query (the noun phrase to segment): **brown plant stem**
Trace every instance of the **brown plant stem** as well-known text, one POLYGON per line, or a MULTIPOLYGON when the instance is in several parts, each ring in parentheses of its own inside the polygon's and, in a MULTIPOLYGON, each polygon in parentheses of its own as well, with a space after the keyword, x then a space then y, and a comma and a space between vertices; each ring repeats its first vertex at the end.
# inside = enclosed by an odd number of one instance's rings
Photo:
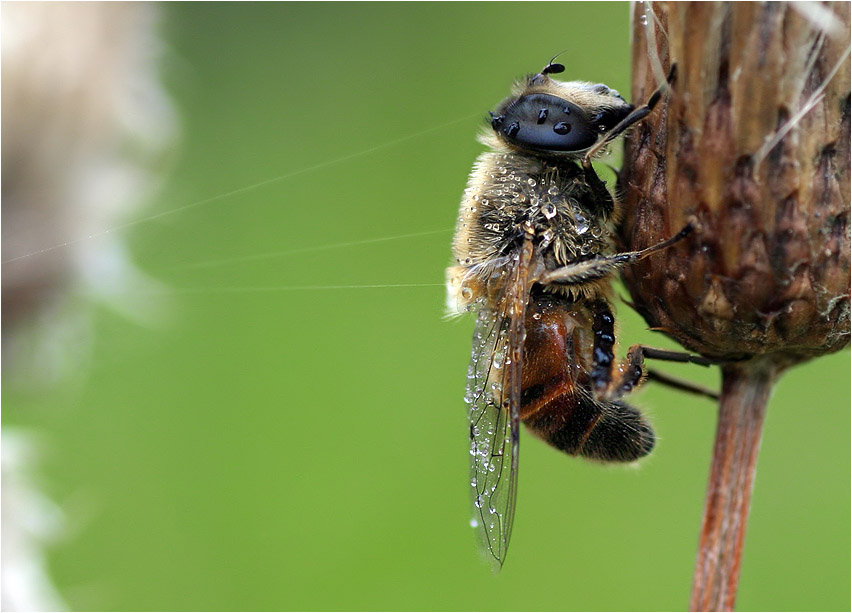
POLYGON ((746 366, 730 366, 723 369, 723 384, 714 450, 706 498, 690 604, 691 611, 733 611, 739 578, 741 557, 766 407, 777 373, 768 363, 746 366))

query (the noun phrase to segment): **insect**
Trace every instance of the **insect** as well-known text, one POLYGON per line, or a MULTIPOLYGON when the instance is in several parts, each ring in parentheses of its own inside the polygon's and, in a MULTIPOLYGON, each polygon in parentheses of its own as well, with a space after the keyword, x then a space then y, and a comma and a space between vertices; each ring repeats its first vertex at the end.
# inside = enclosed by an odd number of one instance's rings
POLYGON ((477 316, 465 400, 469 406, 473 525, 479 532, 483 549, 496 569, 502 567, 511 535, 517 487, 520 422, 541 439, 566 453, 600 461, 629 462, 649 454, 655 443, 654 431, 640 412, 620 399, 647 378, 715 397, 714 393, 644 369, 644 357, 709 364, 701 357, 634 345, 620 364, 612 356, 615 341, 611 278, 619 269, 683 240, 694 230, 690 225, 663 241, 642 251, 616 253, 613 236, 619 205, 592 167, 591 160, 605 150, 606 145, 652 111, 675 77, 675 70, 644 106, 636 108, 604 84, 556 81, 549 76, 565 69, 551 60, 541 72, 522 79, 491 116, 490 127, 480 140, 490 148, 476 160, 462 201, 453 246, 455 265, 447 269, 448 307, 454 312, 475 311, 477 316))

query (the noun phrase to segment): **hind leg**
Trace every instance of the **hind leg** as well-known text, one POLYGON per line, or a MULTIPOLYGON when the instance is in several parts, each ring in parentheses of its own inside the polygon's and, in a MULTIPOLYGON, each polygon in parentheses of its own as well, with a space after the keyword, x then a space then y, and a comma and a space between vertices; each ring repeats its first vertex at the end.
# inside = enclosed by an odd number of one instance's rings
POLYGON ((613 349, 615 341, 614 320, 609 304, 604 301, 598 301, 594 306, 593 330, 594 334, 593 357, 593 367, 590 373, 592 388, 597 401, 614 401, 629 393, 647 378, 683 390, 718 399, 718 394, 706 389, 672 377, 651 371, 646 373, 644 362, 646 358, 680 362, 687 362, 707 366, 714 364, 711 360, 698 356, 682 352, 662 350, 641 345, 634 345, 628 350, 625 360, 615 367, 613 349))
POLYGON ((630 347, 624 361, 614 369, 615 375, 611 377, 608 385, 596 394, 600 400, 616 400, 628 394, 636 387, 640 385, 646 380, 652 380, 680 390, 694 393, 718 400, 719 397, 717 393, 697 385, 645 368, 645 358, 682 362, 687 362, 707 366, 714 363, 706 358, 682 352, 678 352, 656 349, 637 344, 630 347))
POLYGON ((674 389, 691 393, 709 398, 718 401, 720 397, 719 393, 715 391, 681 379, 651 369, 647 369, 646 374, 646 381, 652 381, 666 385, 674 389))
POLYGON ((614 320, 610 306, 606 301, 600 300, 594 304, 593 332, 594 336, 592 357, 593 365, 589 375, 593 394, 598 401, 610 401, 618 399, 640 384, 644 376, 644 357, 640 345, 631 347, 624 362, 620 365, 616 365, 613 350, 615 341, 614 320))

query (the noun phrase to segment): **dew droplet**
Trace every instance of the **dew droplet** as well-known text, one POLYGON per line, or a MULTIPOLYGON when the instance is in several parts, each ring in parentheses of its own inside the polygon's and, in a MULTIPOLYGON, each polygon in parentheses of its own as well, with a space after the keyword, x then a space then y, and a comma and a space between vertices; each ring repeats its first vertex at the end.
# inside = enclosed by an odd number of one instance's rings
POLYGON ((528 178, 527 180, 527 184, 532 187, 534 187, 538 184, 537 183, 534 178, 528 178))
POLYGON ((551 219, 556 216, 557 212, 556 207, 552 203, 548 202, 541 207, 541 212, 547 219, 551 219))

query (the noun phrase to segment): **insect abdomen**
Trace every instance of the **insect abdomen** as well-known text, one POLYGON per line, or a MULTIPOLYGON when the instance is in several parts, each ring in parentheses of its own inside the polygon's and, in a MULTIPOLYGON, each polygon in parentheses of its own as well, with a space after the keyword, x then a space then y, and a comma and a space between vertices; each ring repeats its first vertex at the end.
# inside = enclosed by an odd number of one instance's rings
POLYGON ((584 394, 571 390, 566 390, 546 403, 524 421, 528 428, 555 448, 567 453, 601 461, 628 462, 636 460, 650 453, 654 447, 655 437, 653 430, 637 409, 620 402, 602 404, 584 394))
POLYGON ((603 461, 629 462, 647 455, 654 447, 655 435, 647 421, 637 409, 621 402, 602 402, 595 399, 589 387, 590 358, 584 348, 589 347, 589 314, 557 296, 543 296, 530 301, 525 324, 527 334, 524 345, 524 361, 521 398, 521 418, 529 429, 548 443, 566 453, 603 461))

